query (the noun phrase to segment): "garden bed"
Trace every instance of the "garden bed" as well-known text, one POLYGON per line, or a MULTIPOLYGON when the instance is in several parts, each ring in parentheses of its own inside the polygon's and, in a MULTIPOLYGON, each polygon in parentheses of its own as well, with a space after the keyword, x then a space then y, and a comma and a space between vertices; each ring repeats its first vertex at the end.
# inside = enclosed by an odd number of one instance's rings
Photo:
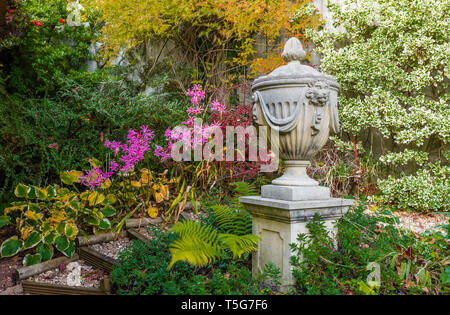
POLYGON ((91 245, 89 248, 105 256, 114 260, 117 260, 119 256, 119 253, 127 247, 130 243, 130 240, 127 236, 126 238, 122 238, 117 240, 101 243, 91 245))
POLYGON ((63 265, 58 267, 33 276, 21 282, 24 293, 45 295, 50 294, 79 295, 100 295, 109 294, 110 292, 109 278, 105 277, 105 273, 102 269, 97 269, 87 264, 83 260, 78 260, 68 264, 67 266, 63 265), (80 267, 81 276, 79 285, 69 285, 68 282, 70 275, 76 267, 80 267))
MULTIPOLYGON (((95 267, 104 270, 108 273, 112 272, 113 267, 116 263, 120 252, 126 248, 130 243, 132 239, 137 239, 143 241, 148 240, 146 234, 142 234, 136 229, 131 228, 126 231, 122 231, 119 235, 112 233, 102 235, 98 235, 89 237, 89 241, 83 237, 78 238, 77 243, 79 244, 78 251, 79 257, 95 267)), ((144 230, 147 228, 139 228, 139 230, 144 230)))
POLYGON ((82 260, 81 261, 76 253, 72 258, 61 257, 38 264, 17 269, 16 278, 20 281, 21 279, 22 294, 31 294, 48 295, 52 294, 63 295, 102 295, 110 293, 110 281, 104 270, 98 269, 91 266, 82 260), (69 278, 79 267, 80 273, 80 283, 73 282, 69 283, 69 278))

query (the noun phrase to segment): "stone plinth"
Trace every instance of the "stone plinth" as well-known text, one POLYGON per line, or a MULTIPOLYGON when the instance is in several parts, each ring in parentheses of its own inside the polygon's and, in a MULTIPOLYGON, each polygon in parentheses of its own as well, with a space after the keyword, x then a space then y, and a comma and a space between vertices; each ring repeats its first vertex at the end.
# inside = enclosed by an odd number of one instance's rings
MULTIPOLYGON (((294 283, 294 279, 292 275, 290 262, 291 252, 289 244, 297 242, 297 235, 300 233, 309 233, 305 225, 313 218, 315 213, 319 213, 330 231, 335 237, 336 231, 334 225, 335 221, 344 215, 350 206, 353 205, 353 200, 345 199, 330 198, 319 200, 301 200, 297 201, 266 198, 259 196, 254 197, 241 197, 240 200, 251 214, 253 219, 253 234, 257 235, 261 237, 258 247, 252 258, 253 274, 263 270, 265 264, 272 262, 281 270, 282 281, 282 290, 288 290, 294 283)), ((275 186, 287 192, 291 187, 285 188, 281 186, 275 186)), ((275 195, 277 190, 272 187, 271 192, 275 195)))
POLYGON ((265 185, 261 187, 261 197, 263 198, 284 200, 287 201, 295 201, 318 200, 325 200, 330 199, 330 190, 328 187, 316 186, 289 186, 269 185, 265 185))

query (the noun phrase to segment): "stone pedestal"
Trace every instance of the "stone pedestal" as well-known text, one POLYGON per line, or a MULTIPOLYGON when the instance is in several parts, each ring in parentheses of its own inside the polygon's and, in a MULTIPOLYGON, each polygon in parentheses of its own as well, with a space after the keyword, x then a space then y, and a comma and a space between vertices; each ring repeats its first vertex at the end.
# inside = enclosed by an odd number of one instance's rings
MULTIPOLYGON (((262 186, 262 191, 272 195, 276 199, 259 196, 251 197, 241 197, 240 200, 251 214, 253 219, 253 234, 260 236, 261 240, 258 245, 258 249, 253 255, 252 265, 254 274, 264 269, 264 265, 271 262, 275 264, 281 271, 282 290, 287 290, 293 286, 294 280, 292 275, 290 262, 291 252, 289 244, 297 242, 297 235, 300 233, 308 233, 306 226, 307 222, 313 219, 315 213, 319 213, 324 221, 328 229, 335 235, 337 231, 335 229, 334 224, 336 220, 343 216, 350 206, 353 205, 353 200, 345 199, 330 198, 328 193, 327 199, 307 200, 281 200, 280 196, 286 199, 299 198, 299 195, 307 195, 307 191, 311 190, 316 197, 317 195, 312 187, 293 187, 272 185, 262 186), (304 193, 300 192, 303 188, 306 192, 304 193), (277 188, 280 192, 277 196, 277 188)), ((320 190, 325 187, 316 187, 315 188, 320 190)))
POLYGON ((265 126, 278 133, 278 137, 270 141, 271 150, 283 160, 285 170, 282 176, 272 181, 272 185, 263 186, 259 197, 242 197, 240 200, 253 217, 253 233, 261 237, 257 252, 253 256, 253 273, 263 270, 265 264, 272 262, 281 269, 283 289, 287 289, 294 284, 290 263, 291 252, 289 244, 296 242, 298 233, 308 233, 306 225, 318 212, 330 230, 335 233, 333 225, 349 208, 353 204, 352 200, 331 198, 329 188, 319 186, 319 183, 308 176, 306 170, 310 160, 328 141, 330 133, 337 133, 339 129, 338 108, 338 95, 339 85, 335 78, 303 64, 306 54, 299 40, 291 37, 286 43, 281 57, 288 63, 277 68, 267 75, 258 78, 252 83, 253 99, 253 120, 256 125, 265 126))

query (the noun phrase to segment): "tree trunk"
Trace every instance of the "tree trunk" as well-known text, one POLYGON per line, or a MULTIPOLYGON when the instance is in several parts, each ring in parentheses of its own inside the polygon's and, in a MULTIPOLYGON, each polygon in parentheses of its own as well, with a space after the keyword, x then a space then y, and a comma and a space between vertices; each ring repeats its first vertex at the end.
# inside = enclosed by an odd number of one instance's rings
POLYGON ((6 25, 6 16, 7 0, 0 0, 0 27, 6 25))

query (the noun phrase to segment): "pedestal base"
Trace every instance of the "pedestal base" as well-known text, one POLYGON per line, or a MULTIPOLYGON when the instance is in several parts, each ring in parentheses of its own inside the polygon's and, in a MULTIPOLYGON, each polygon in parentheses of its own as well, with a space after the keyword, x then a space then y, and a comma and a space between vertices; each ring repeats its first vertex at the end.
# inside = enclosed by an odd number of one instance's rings
POLYGON ((295 160, 284 160, 283 163, 285 169, 284 174, 280 177, 273 180, 272 184, 276 185, 289 186, 317 186, 320 184, 315 180, 314 180, 308 176, 306 171, 307 167, 310 163, 309 161, 295 160))
POLYGON ((290 262, 291 252, 289 244, 297 242, 296 240, 299 233, 308 233, 306 226, 307 222, 313 218, 315 213, 319 213, 324 221, 328 229, 335 235, 337 231, 334 226, 335 221, 344 215, 350 206, 353 205, 353 200, 332 198, 322 200, 290 201, 275 199, 263 198, 259 196, 257 197, 241 197, 240 200, 251 214, 253 219, 253 234, 260 236, 261 240, 258 245, 258 249, 253 255, 252 261, 253 275, 259 271, 263 271, 265 264, 272 262, 281 270, 281 274, 282 290, 287 290, 294 285, 290 262))
POLYGON ((316 200, 325 200, 331 198, 330 191, 329 187, 317 186, 291 186, 269 185, 263 185, 261 188, 261 198, 275 199, 289 201, 316 200))

